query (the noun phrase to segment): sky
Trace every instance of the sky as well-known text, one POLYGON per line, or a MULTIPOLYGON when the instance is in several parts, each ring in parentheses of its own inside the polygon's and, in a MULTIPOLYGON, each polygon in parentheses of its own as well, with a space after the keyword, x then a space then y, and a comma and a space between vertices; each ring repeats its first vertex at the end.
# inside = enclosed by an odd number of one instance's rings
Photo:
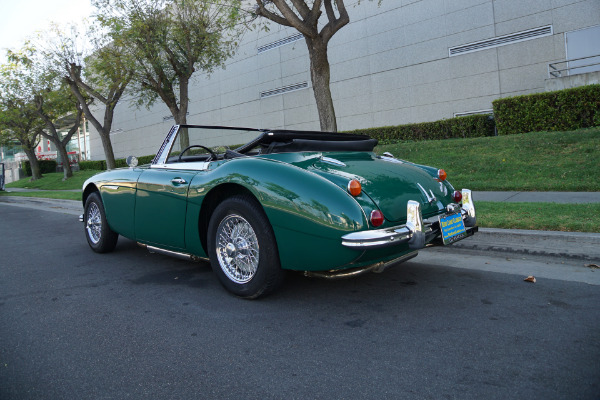
POLYGON ((44 30, 48 27, 50 22, 63 23, 68 23, 77 21, 82 18, 89 16, 93 10, 89 0, 0 0, 0 63, 6 62, 6 48, 19 49, 27 38, 33 36, 35 32, 44 30))

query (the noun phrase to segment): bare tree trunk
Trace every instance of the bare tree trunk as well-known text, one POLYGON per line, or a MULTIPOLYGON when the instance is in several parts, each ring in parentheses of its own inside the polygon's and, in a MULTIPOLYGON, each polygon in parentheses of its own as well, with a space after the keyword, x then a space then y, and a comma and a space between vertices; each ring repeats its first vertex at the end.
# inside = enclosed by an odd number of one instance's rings
MULTIPOLYGON (((63 180, 66 180, 74 175, 73 174, 70 164, 70 162, 66 148, 66 145, 61 144, 60 146, 57 145, 57 149, 61 157, 63 164, 63 168, 64 176, 63 180)), ((56 142, 54 143, 57 144, 56 142)))
POLYGON ((108 170, 116 168, 116 162, 113 150, 111 141, 108 133, 103 132, 99 132, 101 140, 103 147, 104 155, 105 153, 106 165, 108 170))
MULTIPOLYGON (((179 88, 180 96, 179 107, 177 107, 177 104, 173 104, 170 108, 172 112, 176 125, 183 125, 187 124, 187 113, 189 101, 188 89, 189 85, 189 79, 180 78, 179 88)), ((190 145, 189 137, 187 129, 180 131, 179 136, 180 145, 182 150, 186 148, 190 145)))
POLYGON ((316 39, 306 38, 308 48, 310 57, 310 61, 311 79, 313 87, 313 91, 317 106, 319 117, 321 131, 333 132, 337 132, 337 125, 334 107, 330 87, 330 65, 328 60, 327 45, 322 42, 320 38, 316 39))
POLYGON ((37 180, 41 178, 42 176, 40 170, 39 162, 38 161, 33 148, 24 147, 23 149, 26 154, 29 161, 32 173, 31 181, 37 180))

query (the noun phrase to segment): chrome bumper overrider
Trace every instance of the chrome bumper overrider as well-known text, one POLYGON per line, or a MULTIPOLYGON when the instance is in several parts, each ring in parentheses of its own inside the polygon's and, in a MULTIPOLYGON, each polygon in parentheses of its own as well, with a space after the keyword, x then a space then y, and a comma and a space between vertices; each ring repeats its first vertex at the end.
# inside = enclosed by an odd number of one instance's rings
MULTIPOLYGON (((407 220, 406 224, 383 229, 355 232, 342 236, 342 245, 347 247, 364 250, 398 245, 408 243, 411 249, 419 249, 428 246, 442 244, 435 240, 440 237, 439 217, 435 216, 423 221, 420 204, 414 200, 407 203, 407 220)), ((460 212, 464 223, 467 236, 470 236, 477 232, 475 209, 472 199, 471 191, 467 189, 462 189, 463 201, 463 205, 451 204, 447 207, 447 212, 460 212)))

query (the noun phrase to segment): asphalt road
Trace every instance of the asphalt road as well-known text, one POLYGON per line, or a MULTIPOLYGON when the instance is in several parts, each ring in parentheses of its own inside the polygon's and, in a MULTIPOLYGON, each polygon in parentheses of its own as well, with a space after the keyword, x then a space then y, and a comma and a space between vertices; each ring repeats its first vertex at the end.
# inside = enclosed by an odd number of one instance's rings
MULTIPOLYGON (((574 274, 560 259, 547 260, 500 257, 455 250, 427 252, 395 269, 346 281, 324 281, 291 274, 280 291, 264 299, 252 302, 235 298, 222 289, 207 264, 186 262, 147 252, 130 241, 121 239, 114 254, 96 255, 86 245, 82 226, 73 215, 0 205, 0 399, 308 399, 400 399, 596 399, 600 398, 600 288, 595 279, 564 279, 574 274), (530 267, 539 271, 537 284, 522 281, 530 267)), ((600 270, 586 273, 600 275, 600 270)))

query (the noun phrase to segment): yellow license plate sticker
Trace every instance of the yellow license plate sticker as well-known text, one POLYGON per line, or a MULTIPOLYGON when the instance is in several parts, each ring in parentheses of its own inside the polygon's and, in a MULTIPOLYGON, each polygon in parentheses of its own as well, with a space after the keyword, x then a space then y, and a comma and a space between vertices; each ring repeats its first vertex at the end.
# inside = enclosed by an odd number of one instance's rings
POLYGON ((444 245, 450 244, 462 239, 467 236, 464 224, 460 213, 456 213, 442 217, 440 217, 439 222, 443 241, 444 245))

